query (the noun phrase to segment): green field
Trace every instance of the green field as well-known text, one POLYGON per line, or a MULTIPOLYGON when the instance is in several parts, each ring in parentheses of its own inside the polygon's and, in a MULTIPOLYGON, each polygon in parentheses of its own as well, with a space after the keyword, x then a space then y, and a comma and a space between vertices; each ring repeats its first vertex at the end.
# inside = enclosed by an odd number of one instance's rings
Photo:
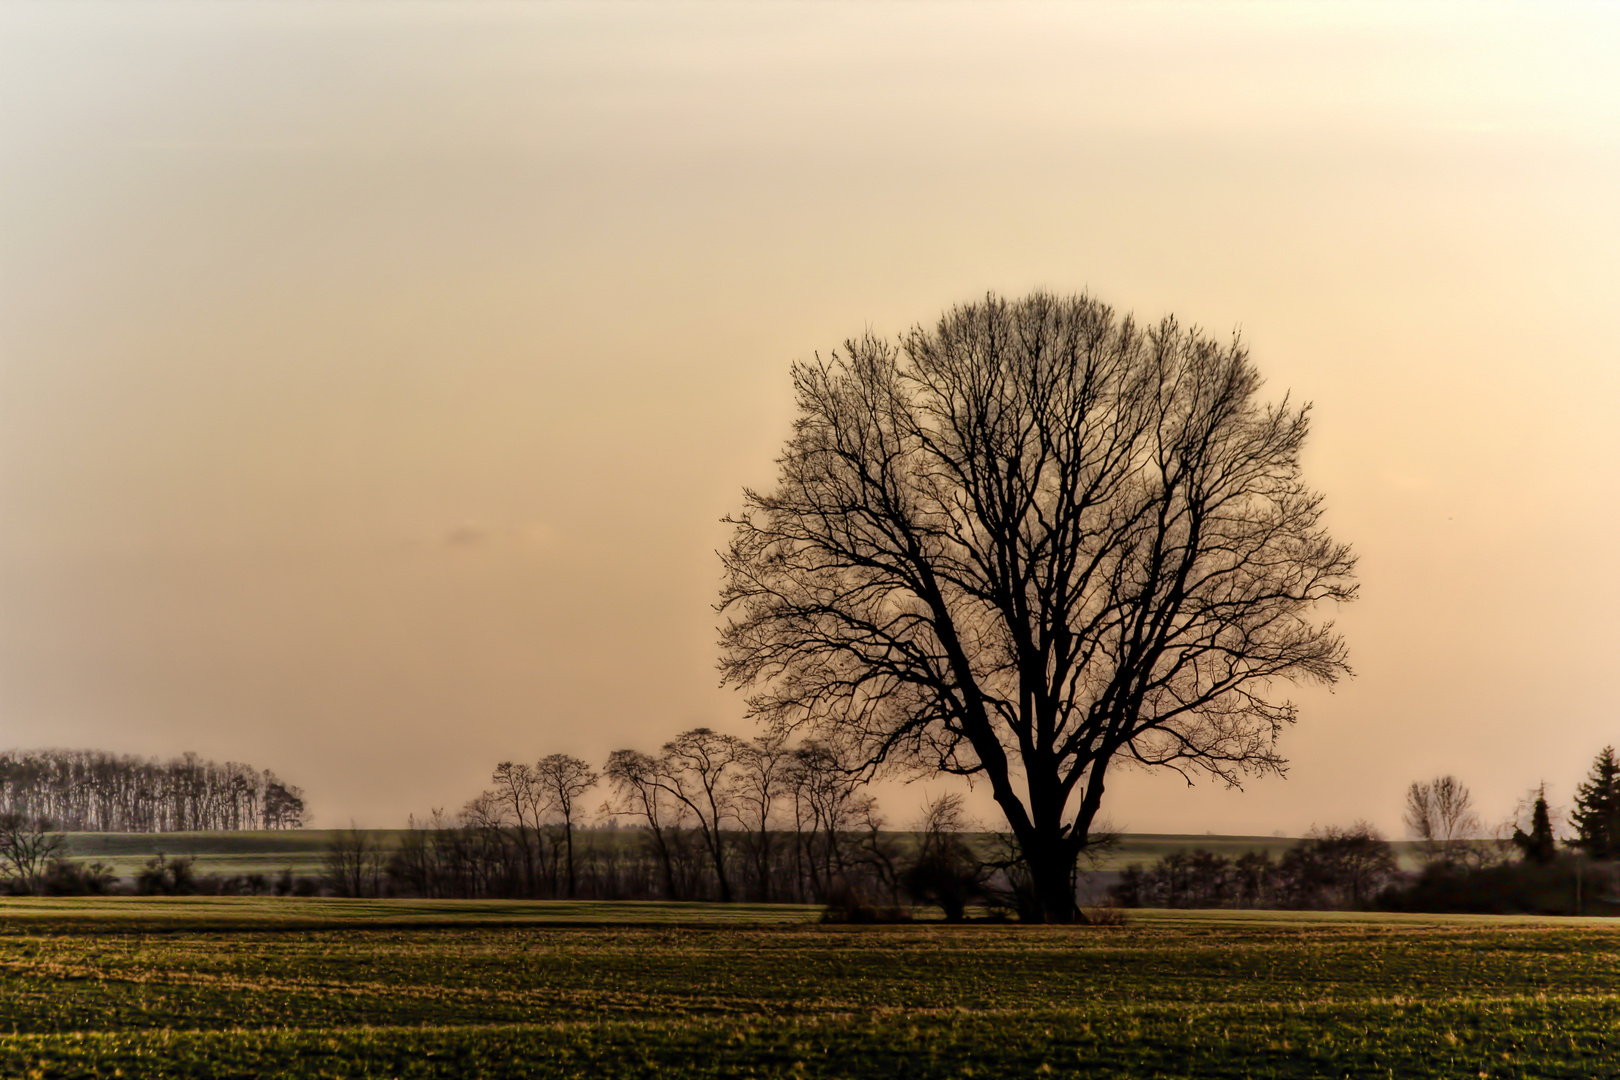
MULTIPOLYGON (((66 833, 68 855, 76 860, 109 862, 126 886, 147 860, 159 853, 194 858, 198 874, 238 875, 256 872, 273 875, 288 867, 297 875, 317 876, 321 873, 323 853, 336 831, 311 829, 278 831, 147 833, 66 833)), ((1116 845, 1100 853, 1093 869, 1118 870, 1133 862, 1148 864, 1174 850, 1204 848, 1231 859, 1251 850, 1266 851, 1277 857, 1297 840, 1282 837, 1187 834, 1124 834, 1116 845)), ((583 832, 581 843, 634 842, 640 835, 632 830, 591 830, 583 832)), ((391 847, 403 830, 375 830, 374 835, 391 847)), ((1395 843, 1396 852, 1405 856, 1411 844, 1395 843)), ((979 843, 988 849, 990 839, 981 837, 979 843)))
POLYGON ((924 924, 859 928, 816 925, 809 909, 716 906, 134 898, 113 900, 0 902, 0 1076, 650 1077, 1019 1077, 1080 1074, 1113 1077, 1595 1077, 1620 1071, 1620 924, 1607 921, 1251 912, 1141 912, 1125 927, 1071 928, 924 924))
MULTIPOLYGON (((72 832, 64 834, 68 857, 86 862, 97 861, 110 864, 126 885, 148 860, 160 852, 172 857, 186 856, 194 859, 198 874, 236 875, 256 872, 273 875, 288 867, 297 875, 315 875, 321 872, 323 853, 336 832, 331 830, 198 831, 166 833, 114 833, 72 832)), ((389 840, 403 830, 379 830, 377 835, 389 840)))

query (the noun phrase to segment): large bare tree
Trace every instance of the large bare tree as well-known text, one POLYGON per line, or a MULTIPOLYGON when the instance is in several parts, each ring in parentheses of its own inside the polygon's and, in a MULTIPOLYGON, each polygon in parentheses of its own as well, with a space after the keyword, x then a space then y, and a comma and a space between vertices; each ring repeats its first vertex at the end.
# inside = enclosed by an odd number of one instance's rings
POLYGON ((774 857, 779 846, 773 831, 778 806, 791 795, 794 751, 781 736, 767 734, 755 738, 744 747, 737 758, 738 768, 731 791, 734 815, 744 835, 744 844, 751 863, 753 899, 763 903, 772 901, 772 872, 774 857))
POLYGON ((1299 474, 1309 407, 1260 400, 1261 378, 1240 341, 1221 343, 1168 319, 1146 328, 1089 298, 1035 294, 1013 302, 991 295, 891 342, 868 334, 828 357, 793 365, 798 414, 773 491, 748 491, 723 566, 721 668, 725 682, 751 688, 751 711, 779 732, 801 727, 856 749, 870 768, 888 762, 986 779, 1027 864, 1041 918, 1077 918, 1072 874, 1098 814, 1110 765, 1119 759, 1237 782, 1245 772, 1283 770, 1275 739, 1296 708, 1273 694, 1277 681, 1331 682, 1348 673, 1342 639, 1314 613, 1319 603, 1353 599, 1354 556, 1322 527, 1322 501, 1299 474))

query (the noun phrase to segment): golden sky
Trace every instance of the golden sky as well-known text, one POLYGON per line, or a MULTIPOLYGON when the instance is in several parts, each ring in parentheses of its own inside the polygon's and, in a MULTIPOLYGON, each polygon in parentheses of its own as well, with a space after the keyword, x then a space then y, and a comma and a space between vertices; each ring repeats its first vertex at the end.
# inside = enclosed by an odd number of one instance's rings
MULTIPOLYGON (((1539 781, 1563 802, 1603 744, 1617 741, 1620 338, 1613 325, 1620 259, 1620 10, 1610 5, 833 2, 75 2, 12 0, 0 8, 0 747, 71 746, 248 761, 303 784, 320 824, 390 824, 477 793, 496 760, 654 746, 699 722, 747 734, 737 696, 714 685, 716 550, 745 484, 767 485, 791 418, 787 364, 869 328, 889 334, 987 291, 1086 290, 1120 308, 1244 334, 1273 391, 1316 402, 1308 478, 1327 494, 1331 527, 1362 555, 1363 599, 1339 615, 1359 677, 1336 692, 1301 691, 1302 722, 1283 738, 1292 774, 1235 792, 1134 775, 1114 782, 1108 816, 1131 831, 1289 832, 1366 817, 1396 836, 1409 781, 1455 772, 1494 822, 1539 781)), ((902 824, 920 791, 884 794, 902 824)))

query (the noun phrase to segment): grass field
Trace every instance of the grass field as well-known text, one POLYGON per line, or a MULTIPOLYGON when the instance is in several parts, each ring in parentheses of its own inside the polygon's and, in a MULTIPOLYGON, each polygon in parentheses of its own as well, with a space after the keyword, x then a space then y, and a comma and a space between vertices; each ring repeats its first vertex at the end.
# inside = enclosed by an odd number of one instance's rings
POLYGON ((1120 928, 916 925, 860 928, 815 925, 812 911, 695 905, 441 904, 365 901, 136 900, 0 903, 0 1076, 641 1077, 1020 1077, 1075 1074, 1114 1077, 1591 1077, 1620 1074, 1620 926, 1600 921, 1467 917, 1144 912, 1120 928))
MULTIPOLYGON (((65 834, 67 854, 73 859, 109 863, 127 884, 145 862, 160 852, 172 857, 185 856, 195 859, 197 873, 229 875, 256 872, 273 875, 288 867, 297 875, 313 875, 321 873, 323 855, 334 834, 333 830, 199 831, 167 833, 113 833, 73 832, 65 834)), ((381 830, 378 834, 389 839, 402 830, 381 830)))
MULTIPOLYGON (((335 831, 311 829, 274 831, 150 833, 65 833, 70 858, 110 863, 127 884, 146 861, 157 853, 194 858, 198 873, 227 875, 257 872, 273 875, 288 867, 297 875, 320 875, 323 855, 335 831)), ((1272 836, 1236 836, 1193 834, 1124 834, 1118 844, 1101 855, 1094 869, 1114 872, 1133 862, 1149 864, 1171 851, 1201 847, 1232 859, 1250 850, 1263 850, 1277 857, 1297 840, 1272 836)), ((583 834, 582 843, 633 842, 640 835, 631 830, 594 830, 583 834)), ((402 830, 377 830, 375 835, 391 847, 402 830)), ((1404 856, 1411 844, 1396 843, 1396 851, 1404 856)))

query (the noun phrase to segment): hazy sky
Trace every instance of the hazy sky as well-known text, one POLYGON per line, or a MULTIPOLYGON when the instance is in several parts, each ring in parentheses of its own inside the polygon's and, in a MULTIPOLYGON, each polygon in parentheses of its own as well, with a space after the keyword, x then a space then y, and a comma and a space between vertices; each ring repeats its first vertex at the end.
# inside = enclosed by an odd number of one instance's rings
MULTIPOLYGON (((1540 780, 1562 802, 1620 725, 1615 698, 1620 377, 1620 7, 1594 4, 700 3, 10 2, 0 8, 0 748, 54 745, 245 760, 304 785, 320 824, 386 824, 475 795, 497 760, 655 745, 699 722, 747 734, 737 694, 715 687, 716 551, 744 484, 768 485, 791 418, 788 364, 868 328, 892 334, 986 291, 1083 290, 1149 319, 1169 312, 1221 334, 1240 326, 1272 390, 1316 402, 1307 477, 1327 494, 1331 529, 1360 551, 1364 599, 1339 614, 1359 677, 1334 693, 1301 691, 1302 721, 1283 738, 1292 773, 1236 792, 1135 775, 1114 782, 1108 816, 1132 831, 1290 832, 1364 816, 1396 835, 1408 782, 1454 771, 1494 822, 1540 780)), ((884 794, 896 822, 910 818, 915 789, 884 794)))

